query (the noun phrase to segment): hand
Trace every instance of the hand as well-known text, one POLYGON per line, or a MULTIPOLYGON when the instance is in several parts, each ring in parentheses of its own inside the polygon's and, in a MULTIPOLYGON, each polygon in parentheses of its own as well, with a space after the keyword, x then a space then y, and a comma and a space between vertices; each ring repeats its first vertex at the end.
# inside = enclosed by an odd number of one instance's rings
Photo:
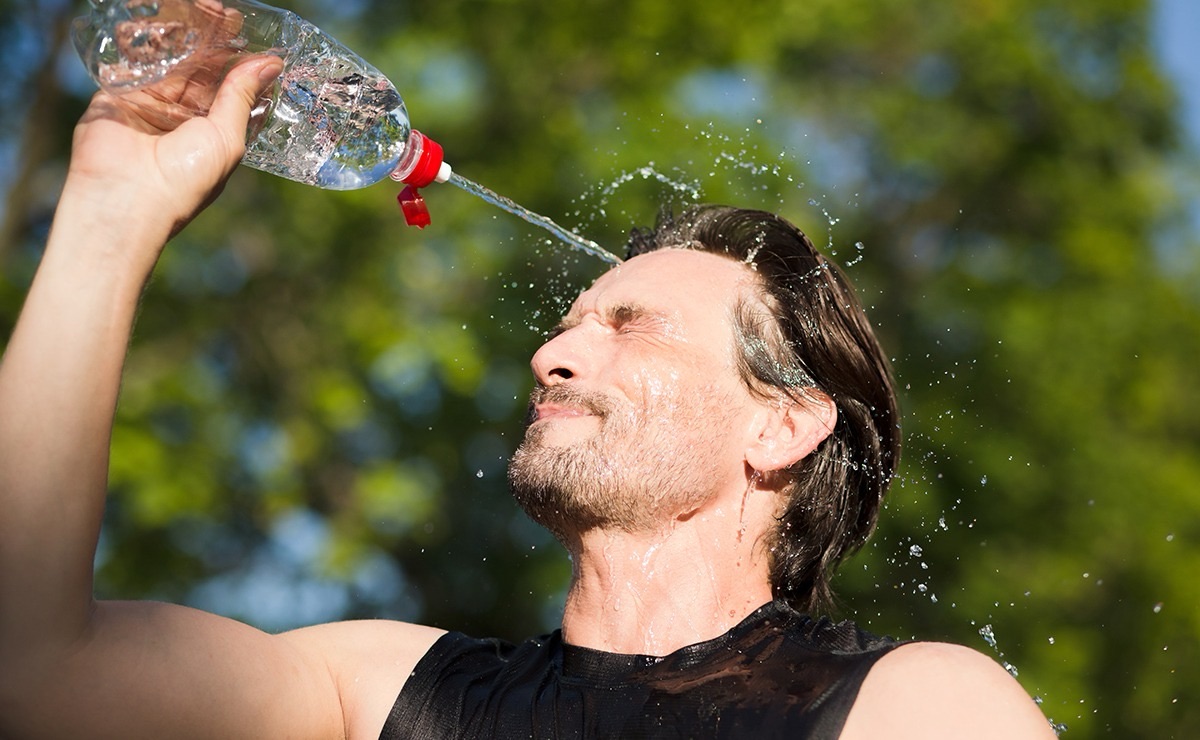
POLYGON ((63 202, 71 205, 77 218, 82 205, 89 221, 123 230, 132 241, 155 242, 147 269, 152 264, 163 244, 215 198, 245 153, 245 134, 252 106, 261 93, 282 71, 282 61, 276 57, 264 55, 247 58, 230 70, 215 97, 208 115, 191 118, 169 131, 165 130, 140 108, 105 93, 97 93, 76 129, 71 160, 63 202))

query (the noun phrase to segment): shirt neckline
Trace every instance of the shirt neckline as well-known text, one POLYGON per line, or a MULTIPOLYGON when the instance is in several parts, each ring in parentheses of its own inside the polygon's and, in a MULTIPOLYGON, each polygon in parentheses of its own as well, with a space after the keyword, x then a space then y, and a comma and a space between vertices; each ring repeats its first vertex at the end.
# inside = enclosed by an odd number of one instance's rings
POLYGON ((576 678, 599 683, 619 683, 633 674, 661 663, 669 663, 678 668, 683 668, 703 662, 708 657, 734 643, 749 632, 772 621, 783 623, 799 615, 784 603, 772 600, 752 612, 739 623, 723 634, 711 639, 685 646, 665 656, 613 653, 565 643, 561 639, 561 630, 555 632, 555 637, 559 644, 560 668, 564 678, 576 678))

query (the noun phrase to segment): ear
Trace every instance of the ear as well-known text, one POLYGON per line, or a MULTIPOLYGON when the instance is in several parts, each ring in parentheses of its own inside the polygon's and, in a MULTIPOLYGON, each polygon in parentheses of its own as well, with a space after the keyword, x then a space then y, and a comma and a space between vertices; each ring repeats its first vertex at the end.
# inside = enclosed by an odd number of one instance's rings
POLYGON ((757 436, 746 450, 746 461, 755 470, 762 472, 781 470, 790 466, 807 456, 833 431, 837 420, 837 407, 829 396, 815 389, 808 389, 804 398, 798 401, 790 398, 778 398, 764 404, 757 436))

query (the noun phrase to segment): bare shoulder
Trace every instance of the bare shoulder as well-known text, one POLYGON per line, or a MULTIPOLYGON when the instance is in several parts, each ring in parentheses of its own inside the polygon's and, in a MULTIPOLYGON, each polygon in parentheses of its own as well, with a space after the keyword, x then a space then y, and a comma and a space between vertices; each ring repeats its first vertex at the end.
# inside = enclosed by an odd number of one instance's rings
POLYGON ((306 653, 324 656, 340 695, 348 740, 377 739, 397 696, 416 665, 433 644, 446 631, 436 628, 403 622, 383 620, 359 620, 318 625, 284 633, 278 637, 293 643, 306 653))
POLYGON ((940 738, 1054 738, 1055 734, 1037 705, 1012 676, 990 657, 964 646, 943 643, 919 642, 901 646, 881 659, 871 670, 848 717, 842 736, 843 740, 878 737, 935 739, 940 738))

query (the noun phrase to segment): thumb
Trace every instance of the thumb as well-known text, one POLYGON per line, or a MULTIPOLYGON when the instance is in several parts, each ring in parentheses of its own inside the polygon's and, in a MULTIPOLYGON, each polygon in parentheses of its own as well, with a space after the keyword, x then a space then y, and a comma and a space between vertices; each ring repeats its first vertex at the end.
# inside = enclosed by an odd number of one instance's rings
POLYGON ((242 144, 253 107, 260 96, 283 71, 283 63, 280 58, 270 55, 260 55, 239 63, 229 71, 213 102, 208 115, 209 120, 225 132, 236 133, 238 145, 242 144))

